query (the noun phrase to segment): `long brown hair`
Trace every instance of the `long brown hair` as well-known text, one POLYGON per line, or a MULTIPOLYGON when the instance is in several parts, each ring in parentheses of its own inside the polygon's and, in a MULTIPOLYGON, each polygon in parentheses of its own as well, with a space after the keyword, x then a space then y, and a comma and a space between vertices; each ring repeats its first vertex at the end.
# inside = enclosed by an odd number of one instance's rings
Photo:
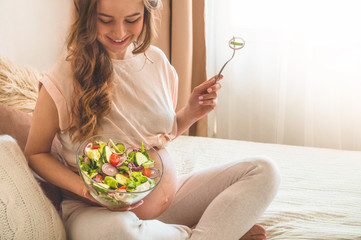
MULTIPOLYGON (((82 141, 96 134, 99 129, 99 121, 110 112, 112 99, 111 92, 113 81, 112 77, 113 67, 111 58, 102 45, 97 39, 97 0, 74 0, 75 10, 75 21, 72 25, 67 40, 67 45, 68 53, 67 60, 70 61, 74 75, 74 91, 72 100, 71 125, 69 129, 70 136, 73 142, 77 142, 82 141)), ((155 12, 160 6, 160 0, 144 0, 144 18, 143 27, 140 35, 134 43, 135 47, 132 54, 144 53, 150 45, 152 40, 156 33, 154 21, 155 17, 155 12), (156 1, 157 6, 153 5, 156 1)))

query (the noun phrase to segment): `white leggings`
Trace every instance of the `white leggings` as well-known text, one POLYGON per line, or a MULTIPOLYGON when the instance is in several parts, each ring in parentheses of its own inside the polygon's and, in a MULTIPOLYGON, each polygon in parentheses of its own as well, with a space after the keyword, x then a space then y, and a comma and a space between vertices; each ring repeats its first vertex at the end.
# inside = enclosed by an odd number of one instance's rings
POLYGON ((101 207, 96 207, 74 200, 64 200, 62 204, 63 219, 69 239, 76 240, 102 240, 131 240, 139 239, 162 240, 198 240, 202 239, 213 240, 236 240, 245 234, 256 222, 266 209, 275 196, 280 182, 280 177, 277 166, 267 157, 252 157, 191 173, 180 177, 176 195, 170 207, 156 220, 140 220, 133 212, 113 212, 101 207), (196 224, 198 226, 193 230, 189 229, 196 224))

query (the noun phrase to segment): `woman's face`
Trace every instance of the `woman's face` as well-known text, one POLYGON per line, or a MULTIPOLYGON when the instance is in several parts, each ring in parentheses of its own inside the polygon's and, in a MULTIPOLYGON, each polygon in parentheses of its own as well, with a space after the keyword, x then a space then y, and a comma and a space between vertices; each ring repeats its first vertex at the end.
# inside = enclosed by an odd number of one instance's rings
POLYGON ((97 40, 105 47, 111 58, 124 59, 127 47, 134 41, 137 39, 141 32, 143 27, 144 9, 144 5, 143 0, 98 0, 97 7, 97 40))

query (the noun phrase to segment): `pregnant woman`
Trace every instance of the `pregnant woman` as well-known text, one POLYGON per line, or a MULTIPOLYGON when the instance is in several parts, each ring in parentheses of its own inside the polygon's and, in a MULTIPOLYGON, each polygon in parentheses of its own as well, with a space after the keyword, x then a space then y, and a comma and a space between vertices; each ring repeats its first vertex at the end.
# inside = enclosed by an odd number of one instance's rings
POLYGON ((221 87, 220 82, 215 83, 214 77, 203 83, 194 89, 186 106, 176 112, 178 77, 176 72, 160 49, 149 45, 154 35, 154 15, 161 5, 160 0, 75 0, 75 21, 71 27, 67 41, 67 51, 40 81, 38 98, 25 151, 30 165, 40 176, 63 189, 62 216, 69 239, 122 239, 126 240, 139 239, 163 239, 167 240, 202 239, 266 239, 266 233, 263 227, 255 224, 275 196, 279 183, 279 176, 277 168, 271 160, 265 157, 253 157, 236 160, 227 164, 188 174, 177 179, 175 165, 166 150, 166 144, 187 130, 190 126, 213 110, 216 106, 217 92, 221 87), (124 208, 106 208, 91 197, 77 172, 76 157, 76 150, 80 143, 91 136, 104 133, 125 134, 154 146, 164 161, 164 176, 159 186, 142 201, 124 208), (50 154, 51 144, 56 135, 63 146, 57 156, 50 154))

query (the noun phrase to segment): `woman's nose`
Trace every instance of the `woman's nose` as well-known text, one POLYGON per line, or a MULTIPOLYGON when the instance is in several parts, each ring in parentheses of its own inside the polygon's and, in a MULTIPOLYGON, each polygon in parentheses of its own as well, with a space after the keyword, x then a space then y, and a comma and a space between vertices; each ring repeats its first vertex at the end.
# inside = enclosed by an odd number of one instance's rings
POLYGON ((114 26, 113 31, 115 35, 118 39, 115 40, 122 40, 122 39, 125 35, 126 32, 125 27, 123 23, 118 23, 114 26))

